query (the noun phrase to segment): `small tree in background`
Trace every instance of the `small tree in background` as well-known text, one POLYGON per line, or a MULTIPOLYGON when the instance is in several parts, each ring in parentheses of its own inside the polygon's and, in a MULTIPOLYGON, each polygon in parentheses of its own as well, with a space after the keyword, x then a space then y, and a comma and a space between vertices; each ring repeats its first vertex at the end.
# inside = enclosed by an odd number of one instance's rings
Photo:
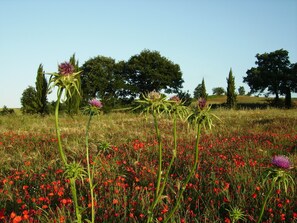
POLYGON ((36 113, 37 109, 36 111, 37 106, 36 102, 37 94, 35 88, 31 86, 30 86, 24 90, 21 99, 21 103, 22 107, 21 110, 23 113, 27 113, 32 114, 36 113))
POLYGON ((207 99, 207 95, 206 90, 204 78, 202 79, 202 83, 197 86, 194 91, 194 97, 195 99, 202 98, 207 99))
POLYGON ((216 87, 212 89, 213 93, 213 95, 219 96, 227 94, 226 93, 226 92, 224 88, 222 87, 216 87))
POLYGON ((232 69, 230 69, 229 73, 229 77, 227 79, 227 102, 226 102, 228 107, 231 108, 235 108, 237 100, 236 101, 235 84, 235 79, 232 73, 232 69))
POLYGON ((245 90, 243 86, 240 86, 238 89, 239 96, 240 95, 242 95, 240 96, 245 95, 245 90))
POLYGON ((40 64, 38 69, 37 74, 35 85, 36 91, 36 113, 44 114, 48 113, 48 109, 47 104, 48 103, 47 98, 47 91, 48 85, 43 68, 43 66, 44 65, 40 64))

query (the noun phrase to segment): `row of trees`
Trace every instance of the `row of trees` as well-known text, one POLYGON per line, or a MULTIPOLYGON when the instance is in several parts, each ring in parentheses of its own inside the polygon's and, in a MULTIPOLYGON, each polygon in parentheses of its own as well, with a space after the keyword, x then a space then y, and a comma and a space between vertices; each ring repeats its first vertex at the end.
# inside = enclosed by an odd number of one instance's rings
MULTIPOLYGON (((227 79, 227 91, 223 90, 225 89, 221 87, 215 88, 213 90, 214 95, 221 95, 225 94, 227 95, 227 99, 226 103, 227 107, 231 108, 235 108, 236 106, 237 101, 236 97, 237 95, 235 91, 235 76, 234 78, 232 71, 232 67, 229 72, 229 75, 227 79)), ((194 98, 198 99, 199 98, 203 98, 207 99, 208 95, 206 92, 206 90, 204 78, 203 77, 201 84, 198 84, 194 91, 194 98)), ((243 87, 239 87, 239 92, 245 92, 243 87)))
MULTIPOLYGON (((134 99, 145 93, 152 91, 164 91, 164 93, 169 93, 184 94, 181 91, 183 80, 181 71, 179 65, 174 63, 161 55, 156 51, 143 50, 140 54, 132 56, 128 61, 121 61, 117 62, 113 59, 109 57, 99 56, 87 60, 80 68, 74 54, 69 61, 75 68, 75 71, 81 71, 80 80, 80 85, 81 95, 72 95, 71 99, 65 102, 63 106, 69 113, 77 113, 80 107, 84 105, 92 98, 99 98, 104 104, 105 109, 120 107, 127 104, 132 103, 134 99)), ((47 83, 42 65, 40 65, 37 73, 37 77, 35 87, 30 86, 24 91, 21 99, 22 107, 22 111, 26 113, 46 113, 51 109, 46 99, 42 98, 43 94, 47 95, 47 83)))
MULTIPOLYGON (((91 98, 99 98, 104 104, 105 109, 120 107, 131 103, 142 94, 152 91, 177 94, 189 104, 191 95, 187 92, 181 92, 183 82, 182 73, 179 66, 161 55, 156 51, 143 50, 141 53, 133 56, 127 61, 121 61, 117 62, 112 58, 103 56, 99 56, 89 59, 80 67, 74 55, 68 61, 74 66, 75 72, 81 71, 79 87, 82 95, 74 94, 72 98, 62 104, 64 108, 68 113, 77 113, 82 105, 83 107, 91 98)), ((290 63, 287 51, 282 49, 271 53, 257 54, 257 59, 256 63, 257 67, 253 67, 247 71, 247 75, 243 80, 248 84, 251 89, 250 93, 265 92, 268 94, 275 94, 278 101, 279 95, 285 95, 287 108, 291 106, 291 92, 297 92, 297 65, 290 63)), ((37 72, 35 87, 30 86, 24 90, 21 100, 23 113, 40 113, 44 114, 50 111, 51 103, 47 102, 48 87, 48 83, 41 63, 37 72)), ((233 107, 236 103, 236 97, 234 81, 234 77, 231 68, 227 80, 227 92, 222 88, 213 88, 213 94, 226 94, 228 107, 233 107)), ((202 97, 207 98, 204 78, 201 84, 198 85, 194 92, 194 98, 202 97)), ((245 89, 241 86, 238 90, 239 95, 245 94, 245 89)))
POLYGON ((289 59, 288 51, 281 49, 273 52, 261 54, 257 54, 256 57, 257 59, 255 63, 258 67, 253 67, 246 72, 247 76, 243 78, 243 81, 248 84, 251 90, 251 93, 261 93, 266 92, 267 95, 271 94, 275 95, 275 102, 278 103, 280 95, 284 95, 286 107, 290 108, 292 106, 291 93, 293 92, 297 92, 297 63, 291 63, 289 59))

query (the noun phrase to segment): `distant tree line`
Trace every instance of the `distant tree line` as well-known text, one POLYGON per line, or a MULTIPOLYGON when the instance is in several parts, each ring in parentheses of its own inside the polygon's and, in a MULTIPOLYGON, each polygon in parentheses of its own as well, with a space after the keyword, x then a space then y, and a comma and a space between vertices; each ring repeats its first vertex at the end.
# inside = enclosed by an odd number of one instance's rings
MULTIPOLYGON (((64 102, 62 108, 68 113, 77 113, 80 107, 85 105, 91 98, 99 98, 104 105, 104 109, 108 110, 113 108, 117 108, 131 104, 135 98, 141 97, 142 94, 152 91, 162 91, 165 93, 173 93, 189 97, 187 93, 181 91, 183 80, 181 71, 179 65, 174 63, 156 51, 144 50, 141 53, 133 56, 127 61, 121 61, 117 62, 112 58, 103 56, 99 56, 89 59, 80 68, 74 54, 68 61, 75 67, 76 71, 81 71, 80 80, 80 95, 73 95, 69 101, 64 102)), ((42 63, 38 69, 35 87, 31 86, 24 90, 21 100, 23 113, 34 113, 47 114, 51 109, 51 103, 48 103, 44 94, 47 95, 47 82, 44 73, 42 63)))
MULTIPOLYGON (((61 109, 70 114, 74 114, 78 113, 81 107, 87 104, 90 99, 95 98, 99 98, 104 105, 104 109, 108 110, 125 106, 129 106, 134 100, 143 94, 153 91, 162 91, 169 94, 177 94, 188 106, 191 102, 191 95, 187 92, 181 91, 183 82, 182 73, 179 66, 162 55, 157 51, 143 50, 141 53, 130 57, 129 61, 122 61, 116 62, 113 58, 102 56, 97 56, 89 59, 81 67, 73 54, 69 61, 75 69, 75 72, 81 71, 79 86, 81 94, 74 93, 70 99, 62 104, 61 109)), ((285 96, 286 107, 291 107, 291 92, 297 92, 297 65, 290 63, 287 50, 280 49, 270 53, 256 54, 256 63, 257 67, 253 67, 246 72, 247 76, 243 78, 243 81, 248 84, 251 90, 248 94, 265 92, 268 94, 274 94, 276 104, 281 94, 285 96)), ((48 91, 48 84, 42 64, 40 64, 37 71, 35 87, 31 86, 25 89, 21 97, 22 111, 25 113, 32 113, 46 114, 50 112, 53 106, 53 102, 49 103, 47 99, 48 91)), ((235 108, 237 102, 236 95, 245 95, 245 90, 243 86, 239 87, 236 93, 235 80, 231 68, 227 80, 227 89, 220 87, 212 88, 213 95, 227 95, 226 105, 230 108, 235 108)), ((202 98, 207 99, 208 95, 206 90, 204 77, 201 83, 195 88, 193 94, 195 99, 202 98)))

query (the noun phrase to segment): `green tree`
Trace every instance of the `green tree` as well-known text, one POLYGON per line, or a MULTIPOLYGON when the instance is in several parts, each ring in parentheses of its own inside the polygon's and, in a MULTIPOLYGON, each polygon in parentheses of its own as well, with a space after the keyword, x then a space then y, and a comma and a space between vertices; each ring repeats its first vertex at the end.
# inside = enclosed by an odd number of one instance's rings
POLYGON ((239 96, 240 95, 242 95, 240 96, 245 95, 245 90, 243 86, 240 86, 238 89, 239 96))
POLYGON ((140 94, 155 91, 159 92, 163 90, 167 93, 178 93, 180 88, 181 90, 183 81, 182 77, 182 73, 178 64, 174 64, 173 62, 162 56, 156 51, 143 50, 139 55, 135 55, 131 57, 127 63, 127 76, 126 80, 130 87, 131 93, 133 96, 137 96, 140 94))
POLYGON ((235 108, 237 100, 236 98, 235 87, 235 79, 232 72, 232 69, 230 69, 228 78, 227 79, 227 101, 226 103, 229 108, 235 108))
POLYGON ((197 84, 199 85, 195 88, 193 95, 194 93, 194 97, 195 99, 202 98, 207 99, 207 95, 208 96, 206 92, 206 90, 204 78, 203 77, 201 84, 197 84))
POLYGON ((220 96, 226 94, 226 92, 224 88, 222 87, 216 87, 212 89, 213 93, 213 95, 220 96))
POLYGON ((22 104, 21 111, 24 113, 32 114, 36 113, 37 103, 36 104, 37 98, 37 93, 34 87, 30 86, 24 90, 22 94, 21 101, 21 106, 22 104))
POLYGON ((37 74, 35 85, 36 91, 36 96, 35 101, 36 99, 35 105, 36 103, 36 107, 35 109, 37 113, 44 114, 48 113, 48 109, 47 104, 48 104, 47 97, 47 93, 48 85, 47 81, 45 77, 45 73, 43 69, 43 65, 41 64, 40 64, 38 69, 37 74))
MULTIPOLYGON (((78 88, 79 92, 78 92, 75 90, 73 90, 72 95, 71 97, 66 97, 68 98, 66 102, 67 112, 69 114, 77 114, 79 111, 80 106, 82 97, 81 94, 81 79, 79 75, 78 77, 78 88)), ((70 57, 69 62, 74 68, 74 72, 78 72, 80 70, 79 67, 79 63, 77 59, 76 61, 75 54, 74 54, 70 57)))
POLYGON ((118 100, 120 96, 124 97, 125 95, 124 91, 126 86, 124 77, 125 63, 121 62, 117 64, 113 58, 101 56, 98 56, 87 61, 82 65, 82 73, 81 77, 83 97, 84 103, 93 98, 100 98, 100 99, 104 105, 104 110, 114 107, 118 100))
POLYGON ((246 71, 247 75, 244 79, 244 82, 248 84, 251 89, 251 92, 254 93, 258 92, 262 93, 266 91, 270 94, 275 94, 275 100, 277 103, 279 99, 279 95, 285 95, 286 99, 286 106, 289 107, 291 106, 291 92, 295 91, 296 81, 294 80, 294 76, 288 54, 288 51, 281 49, 270 53, 258 54, 256 56, 257 60, 255 63, 258 67, 253 67, 246 71))

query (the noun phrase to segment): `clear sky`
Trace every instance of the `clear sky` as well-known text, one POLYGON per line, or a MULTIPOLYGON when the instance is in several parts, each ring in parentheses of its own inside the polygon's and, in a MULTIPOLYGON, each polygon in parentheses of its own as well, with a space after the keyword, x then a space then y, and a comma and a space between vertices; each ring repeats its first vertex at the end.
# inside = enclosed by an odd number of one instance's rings
MULTIPOLYGON (((56 72, 58 63, 68 60, 74 52, 81 66, 88 59, 101 55, 114 58, 116 61, 128 59, 146 49, 159 51, 161 55, 180 65, 184 80, 183 91, 188 91, 192 95, 195 88, 204 78, 208 94, 212 94, 212 87, 227 87, 226 79, 231 67, 235 78, 236 88, 243 85, 248 92, 249 87, 242 82, 247 70, 254 66, 256 61, 255 54, 260 53, 271 52, 282 48, 288 51, 291 63, 297 62, 297 0, 164 0, 27 0, 0 0, 0 107, 6 106, 10 108, 21 107, 20 100, 23 92, 29 85, 34 86, 38 67, 41 62, 46 72, 56 72)), ((54 100, 57 95, 49 95, 49 101, 54 100)))

